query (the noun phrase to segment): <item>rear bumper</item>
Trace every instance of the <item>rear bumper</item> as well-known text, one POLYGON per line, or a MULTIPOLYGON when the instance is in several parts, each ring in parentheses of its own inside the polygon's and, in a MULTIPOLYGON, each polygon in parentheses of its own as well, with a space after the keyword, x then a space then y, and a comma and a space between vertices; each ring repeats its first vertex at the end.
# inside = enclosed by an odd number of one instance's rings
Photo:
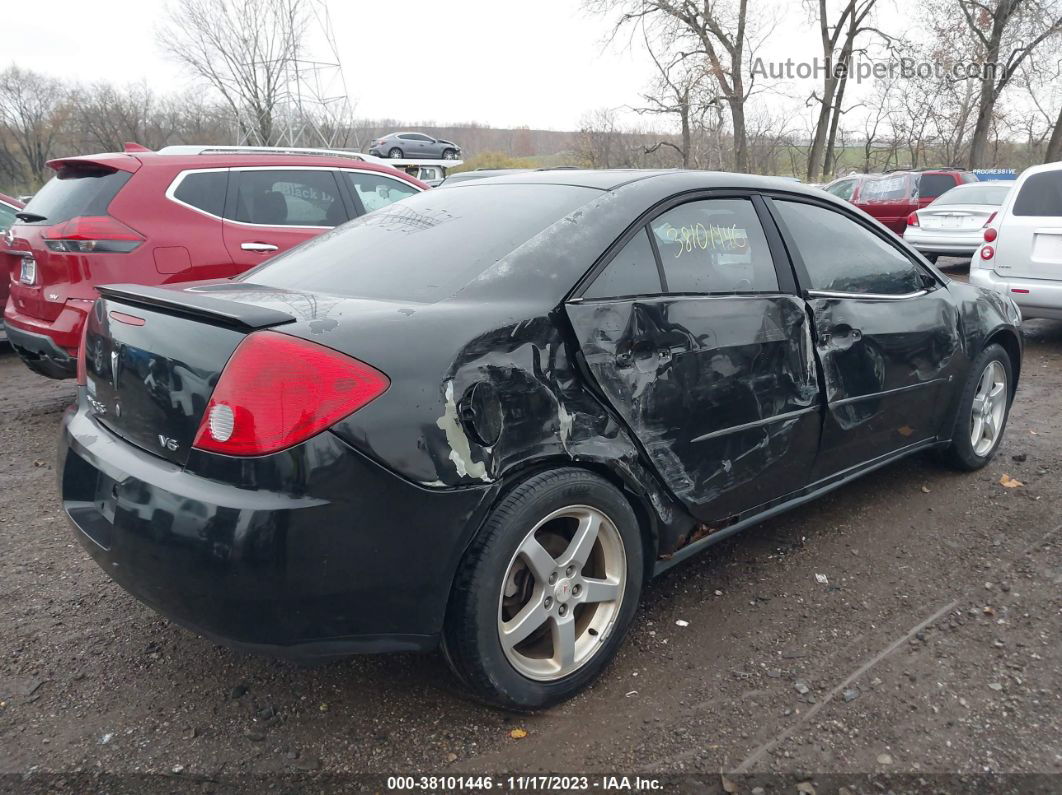
POLYGON ((54 321, 46 321, 14 311, 13 301, 9 300, 3 318, 8 340, 27 366, 44 376, 57 379, 74 378, 76 374, 76 356, 87 312, 92 306, 91 301, 77 302, 68 302, 54 321), (83 309, 76 304, 83 304, 83 309))
POLYGON ((1021 308, 1023 319, 1041 318, 1062 319, 1062 281, 1003 277, 991 269, 972 267, 970 273, 970 283, 1008 296, 1021 308))
POLYGON ((242 461, 192 452, 205 476, 180 467, 130 445, 103 428, 83 408, 71 407, 63 418, 58 470, 64 509, 86 550, 115 582, 160 613, 220 643, 279 656, 320 659, 354 653, 430 649, 438 643, 453 575, 485 505, 486 487, 446 491, 422 488, 399 478, 327 432, 288 452, 242 461), (219 475, 225 472, 258 482, 232 485, 219 475))

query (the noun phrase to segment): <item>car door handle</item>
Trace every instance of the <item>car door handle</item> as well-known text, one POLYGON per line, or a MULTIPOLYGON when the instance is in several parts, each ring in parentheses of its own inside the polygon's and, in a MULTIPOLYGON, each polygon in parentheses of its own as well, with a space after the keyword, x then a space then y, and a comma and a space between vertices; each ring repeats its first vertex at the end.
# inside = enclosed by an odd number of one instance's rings
POLYGON ((241 244, 241 249, 246 251, 261 252, 268 252, 277 251, 279 247, 273 244, 260 242, 245 242, 241 244))

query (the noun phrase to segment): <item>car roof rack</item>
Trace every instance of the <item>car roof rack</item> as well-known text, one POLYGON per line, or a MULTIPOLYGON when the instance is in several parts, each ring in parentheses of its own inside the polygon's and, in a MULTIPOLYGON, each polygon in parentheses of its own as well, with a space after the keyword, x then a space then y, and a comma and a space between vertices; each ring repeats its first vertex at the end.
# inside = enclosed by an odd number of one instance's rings
POLYGON ((165 155, 228 155, 232 154, 265 155, 301 155, 335 157, 342 157, 365 162, 378 162, 378 158, 346 150, 303 147, 272 147, 231 145, 233 146, 173 145, 158 150, 156 154, 165 155))

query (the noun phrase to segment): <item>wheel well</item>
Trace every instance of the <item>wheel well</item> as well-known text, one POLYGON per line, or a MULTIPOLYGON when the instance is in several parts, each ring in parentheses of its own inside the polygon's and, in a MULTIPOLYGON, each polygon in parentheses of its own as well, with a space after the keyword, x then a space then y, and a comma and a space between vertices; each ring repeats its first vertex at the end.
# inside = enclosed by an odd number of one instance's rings
POLYGON ((1014 376, 1011 392, 1012 398, 1016 390, 1021 368, 1021 347, 1016 334, 1012 331, 1007 329, 999 329, 987 338, 984 347, 994 344, 999 344, 1007 354, 1010 359, 1014 376))
POLYGON ((575 461, 565 459, 543 459, 525 464, 506 472, 504 478, 507 482, 505 488, 499 490, 493 501, 492 507, 498 503, 519 483, 541 472, 556 468, 583 469, 599 476, 618 489, 631 507, 637 519, 643 544, 643 557, 646 581, 651 578, 659 547, 659 534, 656 519, 651 506, 647 504, 647 500, 634 491, 616 471, 601 463, 590 461, 575 461))

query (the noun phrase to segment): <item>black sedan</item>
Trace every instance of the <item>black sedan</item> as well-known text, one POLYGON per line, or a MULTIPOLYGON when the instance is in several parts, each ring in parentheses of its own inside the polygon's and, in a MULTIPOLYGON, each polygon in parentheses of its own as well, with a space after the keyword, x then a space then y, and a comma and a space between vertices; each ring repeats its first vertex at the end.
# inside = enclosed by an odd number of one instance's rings
POLYGON ((549 171, 482 180, 420 194, 339 227, 230 282, 168 288, 104 287, 85 331, 78 402, 64 416, 60 473, 63 504, 83 544, 109 575, 150 606, 206 636, 247 648, 304 657, 441 647, 459 678, 479 697, 508 708, 531 709, 554 704, 586 687, 615 654, 635 612, 643 582, 723 538, 909 454, 931 450, 961 470, 983 467, 1000 444, 1021 365, 1020 315, 1009 299, 947 279, 898 238, 845 202, 785 181, 730 174, 627 171, 549 171))

